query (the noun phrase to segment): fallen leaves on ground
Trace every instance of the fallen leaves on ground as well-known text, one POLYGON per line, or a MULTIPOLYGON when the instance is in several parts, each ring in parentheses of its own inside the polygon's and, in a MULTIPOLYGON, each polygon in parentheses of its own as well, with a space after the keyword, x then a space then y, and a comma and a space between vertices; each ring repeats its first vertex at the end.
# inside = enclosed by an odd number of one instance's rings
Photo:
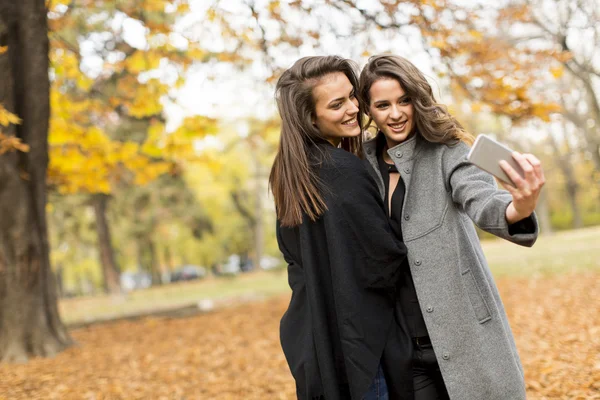
MULTIPOLYGON (((111 323, 79 329, 72 332, 78 344, 52 359, 35 359, 24 365, 0 365, 0 399, 87 399, 91 400, 146 399, 184 400, 199 399, 295 399, 294 385, 279 344, 278 331, 279 320, 288 305, 288 296, 280 296, 272 299, 182 319, 147 318, 140 321, 111 323)), ((529 399, 600 399, 600 273, 526 278, 505 278, 498 281, 499 286, 517 342, 525 370, 529 399)))

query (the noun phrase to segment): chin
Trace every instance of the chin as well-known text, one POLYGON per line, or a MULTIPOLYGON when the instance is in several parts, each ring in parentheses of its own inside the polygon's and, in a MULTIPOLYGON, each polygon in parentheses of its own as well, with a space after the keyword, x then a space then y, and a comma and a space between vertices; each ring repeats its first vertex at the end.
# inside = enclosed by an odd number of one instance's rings
POLYGON ((391 133, 385 134, 387 140, 390 141, 394 142, 398 144, 401 143, 406 140, 410 137, 410 133, 406 132, 408 133, 391 133))
POLYGON ((349 138, 358 136, 361 133, 360 128, 357 127, 356 129, 351 131, 347 131, 340 135, 340 137, 345 138, 349 138))

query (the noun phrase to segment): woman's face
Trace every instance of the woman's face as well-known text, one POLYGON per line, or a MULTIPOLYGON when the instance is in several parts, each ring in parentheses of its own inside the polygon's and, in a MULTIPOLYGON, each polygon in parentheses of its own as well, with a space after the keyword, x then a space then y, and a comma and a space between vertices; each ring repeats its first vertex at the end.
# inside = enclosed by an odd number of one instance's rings
POLYGON ((315 103, 315 115, 313 118, 313 123, 327 140, 336 146, 340 143, 341 139, 345 137, 353 137, 357 136, 361 133, 357 119, 359 108, 354 88, 344 73, 340 72, 336 72, 323 77, 320 83, 313 88, 312 93, 315 103))
POLYGON ((386 138, 389 147, 392 147, 406 140, 414 133, 415 127, 413 118, 414 110, 411 100, 397 80, 389 78, 384 78, 378 80, 373 83, 369 91, 370 97, 370 102, 368 112, 380 131, 382 131, 386 138))

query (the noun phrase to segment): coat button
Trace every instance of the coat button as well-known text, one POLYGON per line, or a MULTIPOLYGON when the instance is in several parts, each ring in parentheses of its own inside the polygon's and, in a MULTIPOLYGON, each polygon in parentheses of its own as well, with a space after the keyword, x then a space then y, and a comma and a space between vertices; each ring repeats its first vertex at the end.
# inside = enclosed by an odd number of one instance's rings
POLYGON ((372 152, 372 151, 370 148, 366 150, 367 154, 369 154, 369 156, 372 152))
POLYGON ((395 155, 397 156, 395 157, 401 158, 403 157, 403 153, 399 151, 396 151, 395 155))
POLYGON ((420 261, 422 260, 416 260, 415 263, 416 266, 420 266, 422 262, 420 261))
POLYGON ((410 168, 405 168, 404 171, 406 174, 410 174, 410 168))
POLYGON ((407 213, 404 217, 404 218, 406 221, 410 220, 410 217, 407 213))
POLYGON ((449 353, 445 352, 447 353, 444 353, 442 357, 443 357, 444 360, 449 360, 450 356, 449 353))
POLYGON ((429 313, 433 312, 434 309, 433 306, 427 306, 426 311, 429 313))

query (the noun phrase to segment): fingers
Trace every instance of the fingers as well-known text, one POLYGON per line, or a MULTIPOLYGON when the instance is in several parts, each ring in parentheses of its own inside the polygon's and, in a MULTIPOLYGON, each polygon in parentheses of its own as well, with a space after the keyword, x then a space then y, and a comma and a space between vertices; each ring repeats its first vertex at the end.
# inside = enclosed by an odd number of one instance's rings
POLYGON ((516 151, 512 153, 513 158, 521 167, 524 173, 524 177, 527 182, 531 183, 536 178, 535 171, 533 166, 524 155, 516 151))
POLYGON ((534 170, 539 186, 540 187, 544 185, 545 183, 545 178, 543 170, 541 164, 540 160, 536 158, 533 154, 523 154, 524 158, 531 164, 534 170))
POLYGON ((507 190, 514 198, 517 193, 518 193, 518 189, 517 189, 511 184, 501 180, 499 181, 501 185, 501 186, 507 190))
POLYGON ((505 182, 502 186, 510 185, 515 188, 522 186, 522 182, 524 182, 524 181, 518 172, 513 169, 505 160, 502 160, 499 162, 500 166, 510 179, 513 182, 505 182))

